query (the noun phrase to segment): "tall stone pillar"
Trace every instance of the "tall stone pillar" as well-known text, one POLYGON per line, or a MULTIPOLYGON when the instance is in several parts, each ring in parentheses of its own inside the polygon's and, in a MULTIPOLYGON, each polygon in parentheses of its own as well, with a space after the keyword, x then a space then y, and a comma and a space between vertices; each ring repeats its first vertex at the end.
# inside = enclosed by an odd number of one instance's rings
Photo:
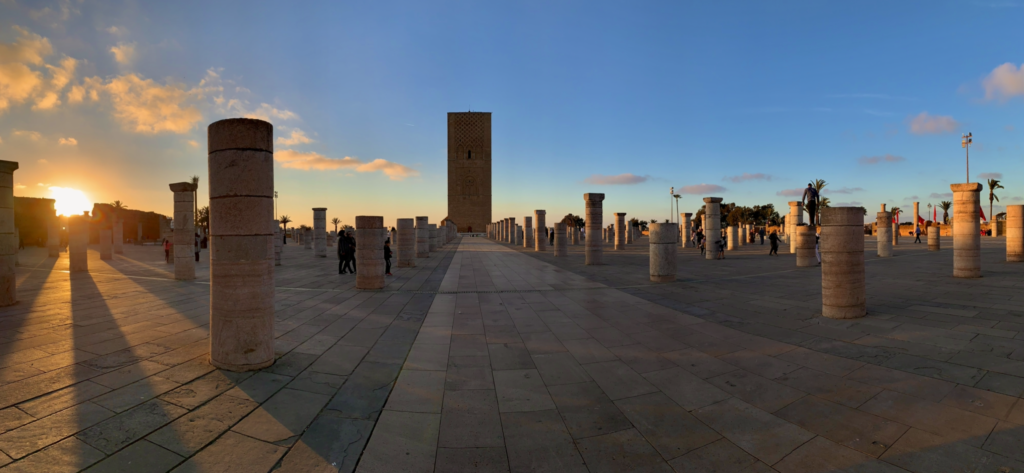
POLYGON ((533 225, 533 216, 523 216, 524 228, 524 248, 532 248, 536 245, 534 240, 535 236, 533 225))
POLYGON ((680 243, 682 248, 689 248, 694 245, 690 239, 690 235, 692 232, 691 223, 692 213, 680 213, 680 222, 682 222, 682 226, 680 231, 681 239, 680 243))
POLYGON ((677 268, 677 240, 679 232, 678 225, 673 223, 649 223, 649 231, 650 249, 649 253, 650 259, 650 278, 652 282, 670 282, 676 280, 677 268))
POLYGON ((416 258, 428 258, 430 250, 430 233, 428 221, 428 217, 424 216, 415 217, 415 232, 416 236, 415 245, 415 252, 416 258))
MULTIPOLYGON (((357 260, 356 289, 373 290, 382 289, 385 284, 385 268, 383 243, 381 239, 383 230, 383 216, 356 216, 356 256, 357 260)), ((431 232, 436 234, 436 224, 431 224, 431 232)))
POLYGON ((1009 262, 1024 262, 1024 205, 1007 205, 1006 210, 1006 260, 1009 262))
POLYGON ((633 244, 635 241, 635 233, 636 229, 631 222, 627 221, 625 223, 626 231, 626 235, 625 244, 633 244))
MULTIPOLYGON (((56 214, 53 202, 47 212, 47 217, 46 221, 47 227, 47 241, 48 257, 59 257, 61 239, 60 234, 61 228, 59 219, 56 214)), ((2 183, 0 183, 0 191, 2 191, 2 183)))
POLYGON ((428 224, 428 247, 430 252, 434 252, 437 251, 437 224, 428 224))
POLYGON ((208 175, 210 202, 210 363, 218 368, 236 371, 258 370, 274 363, 274 300, 273 241, 274 192, 273 127, 269 122, 253 119, 227 119, 212 123, 208 128, 208 175))
POLYGON ((397 219, 397 230, 398 234, 396 267, 408 268, 409 267, 415 267, 416 247, 416 231, 414 225, 414 219, 408 218, 397 219))
POLYGON ((913 202, 914 215, 913 220, 913 227, 914 231, 912 232, 915 236, 919 227, 920 216, 919 211, 919 202, 913 202))
POLYGON ((579 245, 580 241, 580 228, 573 225, 572 230, 572 245, 579 245))
POLYGON ((274 220, 273 248, 274 252, 274 266, 281 266, 281 253, 283 246, 283 241, 281 237, 282 232, 279 220, 274 220))
POLYGON ((534 213, 535 224, 534 247, 535 251, 540 252, 546 251, 547 244, 548 242, 546 234, 546 210, 535 210, 534 213))
POLYGON ((194 193, 198 185, 188 182, 181 182, 168 185, 174 196, 174 264, 175 280, 195 280, 195 263, 194 256, 195 248, 194 203, 194 193))
POLYGON ((626 245, 626 234, 627 230, 626 227, 627 223, 625 219, 626 213, 615 213, 615 233, 614 250, 624 250, 626 245))
POLYGON ((714 243, 721 240, 721 228, 720 205, 723 199, 718 197, 707 197, 703 199, 705 203, 705 237, 707 244, 707 251, 705 251, 705 259, 710 260, 715 259, 716 253, 714 243))
POLYGON ((523 242, 524 238, 523 234, 522 225, 515 225, 514 233, 515 237, 513 245, 516 246, 523 246, 523 242))
POLYGON ((507 219, 508 223, 509 233, 508 238, 506 242, 512 245, 515 245, 516 237, 516 222, 514 216, 507 219))
POLYGON ((326 258, 327 255, 326 250, 326 208, 313 208, 314 217, 313 215, 314 256, 326 258))
POLYGON ((803 223, 803 205, 801 201, 789 201, 790 213, 787 219, 787 232, 790 245, 790 253, 796 253, 797 244, 796 239, 796 227, 803 223))
POLYGON ((863 227, 863 210, 855 207, 835 207, 821 209, 821 236, 820 249, 822 260, 822 316, 835 319, 862 318, 866 313, 866 300, 863 227))
POLYGON ((603 201, 606 195, 602 193, 587 193, 583 195, 585 205, 584 216, 585 220, 586 236, 584 241, 585 249, 585 265, 603 265, 603 242, 596 237, 603 226, 603 201))
POLYGON ((933 222, 933 225, 926 228, 927 234, 928 251, 941 251, 940 244, 941 228, 937 223, 933 222))
POLYGON ((981 277, 980 264, 980 226, 979 217, 981 184, 977 183, 952 184, 954 216, 953 214, 954 277, 967 278, 976 278, 981 277))
MULTIPOLYGON (((68 218, 69 246, 68 245, 69 263, 69 272, 84 272, 88 271, 88 258, 87 260, 89 222, 91 218, 88 211, 84 211, 82 215, 73 215, 68 218)), ((0 218, 0 226, 5 225, 4 221, 0 218)), ((14 245, 14 249, 17 250, 17 245, 14 245)), ((6 227, 0 227, 0 232, 1 230, 6 227)))
POLYGON ((727 227, 727 250, 732 251, 738 249, 738 229, 736 225, 732 225, 727 227))
POLYGON ((568 253, 567 248, 567 243, 566 224, 561 222, 554 223, 554 256, 559 257, 567 256, 568 253))
POLYGON ((11 161, 0 161, 0 306, 8 306, 17 303, 16 278, 16 268, 17 253, 20 245, 15 234, 15 221, 13 187, 14 188, 13 172, 19 168, 19 163, 11 161))
POLYGON ((113 260, 113 247, 112 243, 113 235, 112 231, 113 227, 113 218, 114 211, 112 206, 108 204, 94 204, 94 213, 93 211, 94 222, 98 224, 99 228, 99 251, 101 260, 113 260))
POLYGON ((808 267, 817 266, 817 258, 815 254, 816 236, 817 227, 806 225, 801 225, 796 227, 796 233, 795 238, 797 242, 796 263, 796 267, 808 267))
POLYGON ((892 242, 892 214, 884 209, 887 204, 881 204, 881 211, 876 214, 877 240, 877 255, 880 257, 891 257, 893 253, 892 242))

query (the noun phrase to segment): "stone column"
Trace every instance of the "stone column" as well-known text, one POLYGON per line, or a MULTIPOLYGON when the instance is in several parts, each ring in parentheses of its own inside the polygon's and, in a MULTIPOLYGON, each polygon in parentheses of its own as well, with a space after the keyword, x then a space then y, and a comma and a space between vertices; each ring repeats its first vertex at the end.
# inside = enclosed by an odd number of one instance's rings
POLYGON ((509 224, 508 229, 509 227, 509 232, 507 242, 512 245, 515 245, 516 239, 516 233, 515 231, 517 227, 516 225, 516 221, 514 217, 507 218, 509 224))
MULTIPOLYGON (((383 289, 385 283, 385 268, 383 244, 381 240, 383 230, 383 216, 356 216, 356 285, 356 289, 373 290, 383 289)), ((436 234, 436 224, 431 224, 431 232, 436 234)))
POLYGON ((738 229, 737 225, 727 226, 727 250, 732 251, 738 249, 738 229))
POLYGON ((818 262, 815 254, 816 236, 816 227, 807 225, 801 225, 796 227, 796 233, 795 238, 797 242, 796 259, 796 267, 808 267, 817 266, 818 262))
POLYGON ((926 228, 927 232, 927 236, 928 248, 929 251, 940 251, 940 245, 941 227, 939 227, 937 223, 933 222, 933 225, 926 228))
POLYGON ((119 215, 115 215, 113 222, 112 234, 113 252, 115 254, 124 254, 123 247, 123 221, 119 215))
POLYGON ((919 218, 920 220, 919 212, 919 202, 913 202, 914 215, 913 220, 913 234, 916 235, 916 233, 919 228, 919 218))
POLYGON ((326 258, 327 255, 326 250, 326 208, 313 208, 313 224, 314 256, 326 258))
POLYGON ((411 267, 415 267, 416 247, 416 230, 414 226, 414 219, 410 218, 397 219, 398 242, 397 243, 397 258, 396 267, 400 267, 404 268, 411 267))
POLYGON ((415 249, 416 258, 428 258, 430 250, 430 234, 428 221, 428 217, 423 216, 415 217, 415 230, 416 234, 415 249))
POLYGON ((716 252, 715 247, 715 242, 721 240, 721 231, 720 204, 723 199, 716 197, 707 197, 703 199, 705 203, 705 219, 706 227, 704 227, 704 232, 707 244, 707 251, 705 251, 705 259, 710 260, 715 259, 716 252))
POLYGON ((532 248, 536 245, 534 239, 535 237, 533 225, 533 216, 523 216, 524 228, 524 248, 532 248))
POLYGON ((95 204, 93 213, 94 221, 99 227, 99 251, 101 260, 113 260, 112 238, 113 220, 113 207, 108 204, 95 204))
POLYGON ((48 257, 59 257, 60 247, 60 233, 61 229, 59 217, 58 218, 51 202, 51 209, 48 210, 47 222, 47 241, 48 257))
POLYGON ((606 195, 602 193, 587 193, 583 195, 585 205, 584 216, 585 220, 586 236, 584 241, 585 261, 585 265, 603 265, 603 242, 596 237, 603 226, 603 201, 606 195))
POLYGON ((193 193, 198 186, 188 182, 170 184, 170 189, 174 194, 174 217, 173 221, 174 229, 174 266, 175 280, 195 280, 195 265, 194 254, 195 250, 194 205, 193 193))
POLYGON ((628 244, 633 244, 635 240, 635 228, 631 222, 627 221, 625 223, 626 232, 626 236, 625 243, 628 244))
POLYGON ((517 224, 514 228, 514 237, 513 246, 523 246, 523 240, 522 227, 517 224))
POLYGON ((863 211, 859 208, 849 207, 822 208, 821 217, 821 236, 820 249, 822 260, 822 316, 835 319, 862 318, 866 313, 866 302, 863 223, 863 211))
POLYGON ((437 231, 436 224, 428 224, 428 247, 430 252, 437 252, 437 231))
POLYGON ((894 214, 895 219, 892 224, 892 245, 897 247, 899 238, 899 219, 898 215, 894 214))
POLYGON ((626 213, 615 213, 615 231, 614 250, 624 250, 626 243, 626 227, 627 223, 625 219, 626 213))
POLYGON ((677 266, 677 240, 679 233, 679 225, 672 223, 649 223, 650 252, 650 278, 652 282, 670 282, 676 280, 677 266))
POLYGON ((981 184, 977 183, 952 184, 954 216, 953 214, 954 277, 967 278, 976 278, 981 277, 980 264, 980 226, 979 217, 981 184))
POLYGON ((567 237, 566 230, 567 224, 559 222, 554 224, 554 256, 559 257, 567 256, 567 237))
POLYGON ((283 246, 283 241, 281 237, 282 232, 279 220, 274 220, 273 251, 274 249, 274 266, 281 266, 281 253, 283 246))
POLYGON ((574 226, 573 228, 572 226, 572 245, 579 245, 580 241, 580 231, 579 227, 574 226))
POLYGON ((314 241, 312 229, 307 228, 303 232, 303 241, 304 249, 313 249, 313 245, 314 241))
MULTIPOLYGON (((1024 262, 1024 205, 1006 205, 1006 260, 1009 262, 1024 262)), ((931 240, 929 237, 929 244, 931 240)))
POLYGON ((893 253, 892 240, 892 214, 884 209, 887 204, 881 204, 881 211, 876 214, 877 238, 877 255, 880 257, 891 257, 893 253))
POLYGON ((796 239, 796 226, 797 226, 803 223, 803 205, 801 201, 789 201, 790 213, 787 219, 787 234, 789 234, 790 250, 791 253, 796 253, 797 244, 796 239))
MULTIPOLYGON (((69 246, 68 245, 69 263, 69 272, 84 272, 88 271, 88 261, 87 257, 88 245, 88 233, 90 217, 88 210, 81 215, 73 215, 68 218, 69 246)), ((4 220, 0 217, 0 226, 5 225, 4 220)), ((5 227, 0 227, 0 232, 2 232, 5 227)), ((17 247, 15 244, 14 248, 16 251, 17 247)))
POLYGON ((225 119, 208 126, 210 217, 210 363, 216 367, 234 371, 258 370, 274 363, 274 311, 273 230, 271 226, 274 215, 273 195, 274 189, 273 131, 271 123, 253 119, 225 119))
POLYGON ((9 306, 17 303, 16 278, 16 262, 19 243, 15 234, 15 221, 13 187, 14 189, 13 172, 19 168, 19 163, 11 161, 0 161, 0 306, 9 306))
POLYGON ((545 229, 546 229, 546 210, 535 210, 534 213, 535 227, 533 244, 534 242, 534 250, 538 252, 546 251, 547 244, 548 242, 545 229))

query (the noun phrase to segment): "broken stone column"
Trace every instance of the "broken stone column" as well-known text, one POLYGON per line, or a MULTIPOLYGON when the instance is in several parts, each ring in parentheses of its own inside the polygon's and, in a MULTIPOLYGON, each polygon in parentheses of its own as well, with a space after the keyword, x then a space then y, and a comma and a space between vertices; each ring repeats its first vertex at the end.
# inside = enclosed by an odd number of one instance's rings
MULTIPOLYGON (((1020 262, 1024 261, 1024 205, 1007 205, 1006 210, 1006 260, 1009 262, 1020 262)), ((929 237, 929 244, 931 240, 929 237)))
POLYGON ((0 306, 9 306, 17 303, 16 279, 16 270, 17 254, 20 244, 16 235, 13 188, 14 189, 13 172, 19 168, 19 163, 11 161, 0 161, 0 306))
POLYGON ((933 223, 934 225, 926 227, 927 235, 928 251, 940 251, 940 238, 941 232, 940 228, 937 223, 933 223))
POLYGON ((835 207, 821 209, 821 233, 820 250, 822 261, 822 316, 835 319, 862 318, 866 313, 866 302, 863 225, 863 210, 855 207, 835 207))
MULTIPOLYGON (((356 289, 373 290, 382 289, 385 284, 385 266, 383 244, 381 238, 383 231, 383 216, 356 216, 356 223, 356 285, 356 289)), ((436 224, 431 224, 431 232, 436 234, 436 224)))
POLYGON ((571 235, 572 240, 571 244, 575 246, 575 245, 579 245, 580 241, 580 231, 579 227, 573 226, 572 229, 571 235))
POLYGON ((797 244, 796 239, 796 227, 803 223, 803 205, 801 201, 789 201, 790 213, 786 220, 787 224, 787 234, 789 234, 790 250, 791 253, 796 253, 797 244))
POLYGON ((954 277, 967 278, 981 278, 980 263, 980 192, 983 186, 978 183, 963 183, 950 185, 954 195, 953 206, 954 213, 953 226, 954 266, 953 273, 954 277))
POLYGON ((919 228, 920 215, 919 214, 919 202, 913 202, 914 217, 913 218, 913 230, 911 234, 916 235, 919 228))
POLYGON ((796 238, 797 242, 796 263, 796 267, 805 267, 818 266, 817 258, 815 253, 816 237, 816 227, 805 225, 796 226, 796 238))
POLYGON ((524 228, 524 248, 533 248, 535 245, 535 235, 533 225, 533 216, 523 216, 524 228))
POLYGON ((47 241, 48 257, 59 257, 61 238, 60 233, 61 229, 59 217, 57 217, 55 209, 53 208, 54 204, 51 202, 46 221, 47 225, 47 241))
POLYGON ((274 263, 275 266, 281 266, 281 253, 283 246, 283 241, 281 237, 281 232, 282 232, 279 220, 274 220, 274 233, 273 237, 274 263))
POLYGON ((511 217, 507 219, 509 232, 508 237, 506 243, 513 245, 515 245, 516 239, 516 233, 515 231, 517 227, 515 217, 511 217))
POLYGON ((313 224, 314 256, 326 258, 327 255, 326 250, 326 208, 313 208, 313 224))
POLYGON ((194 193, 198 185, 188 182, 181 182, 168 185, 174 196, 174 266, 175 280, 195 280, 195 265, 194 254, 195 250, 194 201, 194 193))
POLYGON ((603 201, 606 195, 602 193, 587 193, 583 195, 585 206, 584 216, 585 220, 586 237, 584 241, 585 261, 585 265, 599 265, 603 264, 603 242, 596 237, 603 226, 603 201))
POLYGON ((679 232, 678 225, 673 223, 649 223, 650 259, 650 278, 652 282, 670 282, 676 280, 677 266, 677 240, 679 232))
POLYGON ((614 250, 624 250, 626 245, 626 234, 627 230, 626 227, 627 223, 625 219, 626 213, 615 213, 615 233, 614 250))
POLYGON ((234 371, 250 371, 270 366, 274 361, 274 299, 275 293, 273 263, 274 171, 273 146, 273 126, 265 121, 253 119, 225 119, 208 126, 210 218, 210 361, 215 367, 234 371))
POLYGON ((635 241, 635 228, 631 222, 627 221, 625 224, 626 228, 626 237, 625 244, 633 244, 635 241))
POLYGON ((113 218, 113 207, 108 204, 94 204, 94 209, 93 213, 94 221, 99 227, 98 235, 99 239, 99 251, 101 260, 113 260, 112 238, 113 218))
POLYGON ((437 252, 437 233, 436 224, 428 224, 428 247, 430 252, 437 252))
POLYGON ((714 260, 717 252, 715 250, 715 243, 721 240, 721 231, 720 204, 723 199, 716 197, 707 197, 703 199, 705 203, 705 222, 707 226, 705 227, 705 237, 707 244, 707 250, 704 257, 708 260, 714 260))
POLYGON ((896 220, 892 222, 892 245, 897 247, 899 238, 899 228, 898 215, 896 220))
POLYGON ((692 231, 692 213, 681 213, 680 215, 682 223, 681 234, 681 246, 684 248, 689 248, 693 247, 693 243, 690 238, 692 231))
POLYGON ((113 253, 124 255, 123 246, 123 221, 120 216, 115 214, 113 223, 112 234, 113 253))
POLYGON ((736 225, 732 225, 727 227, 727 250, 732 251, 738 249, 738 229, 736 225))
POLYGON ((415 252, 416 258, 428 258, 430 251, 430 233, 428 221, 428 217, 423 216, 415 217, 415 227, 416 233, 415 252))
POLYGON ((568 255, 567 246, 567 237, 566 230, 567 224, 559 222, 554 224, 554 256, 559 257, 566 256, 568 255))
POLYGON ((892 214, 884 209, 887 204, 881 204, 881 211, 876 214, 877 240, 877 255, 880 257, 891 257, 893 253, 892 242, 892 228, 891 224, 892 220, 892 214))
MULTIPOLYGON (((84 272, 88 271, 88 261, 87 257, 88 245, 88 229, 91 218, 88 211, 84 211, 82 215, 73 215, 68 218, 68 223, 69 241, 68 239, 69 269, 70 272, 84 272)), ((0 217, 0 232, 3 231, 4 220, 0 217)), ((17 250, 16 243, 13 250, 17 250)))
POLYGON ((414 226, 414 219, 410 218, 397 219, 398 244, 397 242, 397 259, 396 266, 404 268, 415 267, 416 247, 416 230, 414 226))

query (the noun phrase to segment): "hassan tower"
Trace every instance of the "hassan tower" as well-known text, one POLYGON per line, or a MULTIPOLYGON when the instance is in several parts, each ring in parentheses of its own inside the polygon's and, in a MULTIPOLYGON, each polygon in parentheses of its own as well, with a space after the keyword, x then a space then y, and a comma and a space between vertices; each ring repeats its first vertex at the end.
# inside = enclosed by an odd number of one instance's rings
POLYGON ((459 232, 482 232, 491 221, 491 112, 453 112, 448 114, 448 218, 457 225, 459 232))

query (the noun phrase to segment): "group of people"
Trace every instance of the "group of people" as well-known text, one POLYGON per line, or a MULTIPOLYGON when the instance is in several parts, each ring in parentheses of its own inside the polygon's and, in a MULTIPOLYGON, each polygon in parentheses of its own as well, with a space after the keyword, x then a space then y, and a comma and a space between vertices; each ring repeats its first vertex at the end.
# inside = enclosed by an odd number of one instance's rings
MULTIPOLYGON (((356 241, 350 232, 343 232, 339 234, 337 244, 337 251, 339 259, 339 274, 356 274, 356 263, 355 259, 356 241)), ((384 248, 383 248, 385 264, 385 276, 392 276, 390 271, 392 255, 391 241, 388 237, 384 242, 384 248)))
MULTIPOLYGON (((193 235, 195 239, 194 244, 194 254, 196 263, 200 261, 200 248, 206 247, 207 239, 205 236, 201 237, 197 232, 193 235)), ((173 248, 173 244, 170 239, 164 238, 162 244, 165 254, 165 261, 169 264, 173 262, 171 258, 171 251, 173 248)))

